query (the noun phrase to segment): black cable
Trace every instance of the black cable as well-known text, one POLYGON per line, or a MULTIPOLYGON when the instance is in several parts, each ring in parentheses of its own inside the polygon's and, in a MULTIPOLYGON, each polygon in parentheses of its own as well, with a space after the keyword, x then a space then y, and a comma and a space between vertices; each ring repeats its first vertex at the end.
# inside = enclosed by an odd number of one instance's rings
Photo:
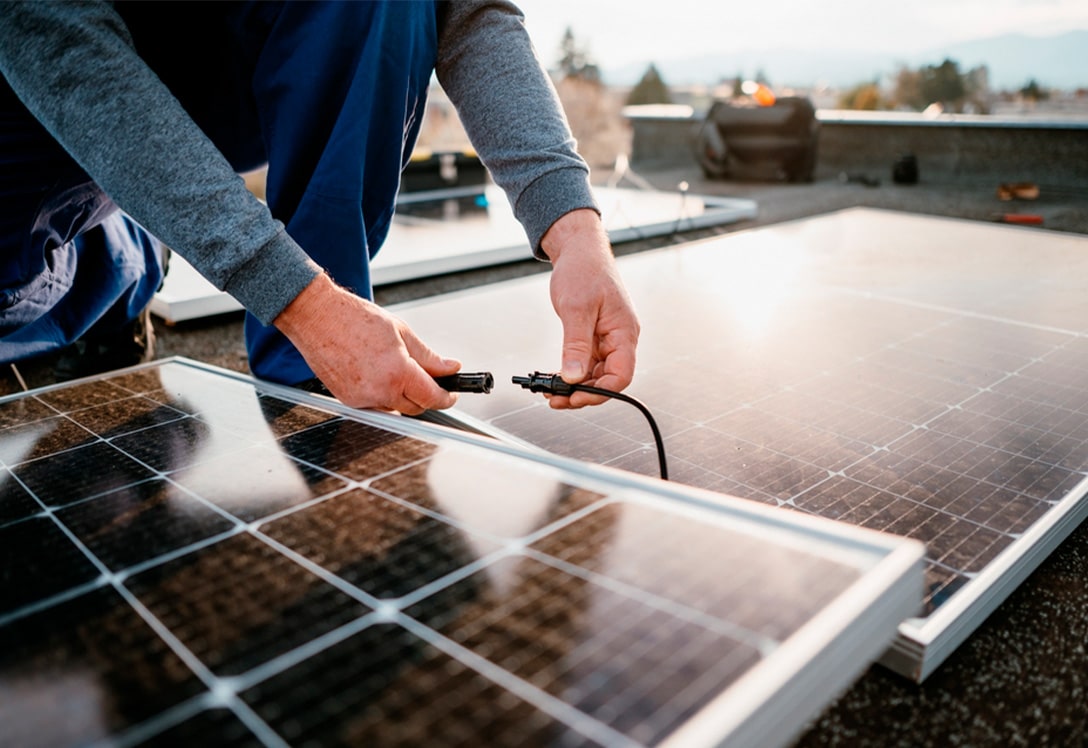
POLYGON ((668 480, 668 473, 663 439, 656 423, 648 408, 634 397, 618 392, 587 385, 567 383, 559 374, 545 374, 538 371, 526 377, 514 376, 512 382, 535 393, 545 393, 563 396, 568 396, 574 392, 579 391, 624 401, 636 407, 647 419, 655 440, 661 479, 668 480))

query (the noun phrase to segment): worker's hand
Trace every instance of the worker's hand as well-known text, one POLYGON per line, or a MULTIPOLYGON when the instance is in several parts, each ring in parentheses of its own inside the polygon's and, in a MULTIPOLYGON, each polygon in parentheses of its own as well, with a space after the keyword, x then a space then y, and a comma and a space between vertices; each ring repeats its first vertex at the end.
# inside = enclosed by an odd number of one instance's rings
MULTIPOLYGON (((608 239, 597 212, 583 208, 566 214, 555 223, 542 238, 541 247, 552 261, 551 296, 553 306, 563 325, 562 378, 569 383, 582 383, 619 392, 629 385, 634 375, 636 348, 640 330, 636 314, 617 271, 608 239)), ((608 398, 576 391, 570 397, 552 396, 549 404, 554 408, 577 408, 602 402, 608 398)))
POLYGON ((417 415, 425 410, 448 408, 456 402, 456 395, 443 390, 432 378, 456 373, 462 367, 458 361, 441 357, 421 341, 405 323, 374 304, 338 286, 327 275, 319 275, 281 313, 273 322, 294 344, 316 375, 341 402, 353 407, 396 411, 409 415, 417 415))

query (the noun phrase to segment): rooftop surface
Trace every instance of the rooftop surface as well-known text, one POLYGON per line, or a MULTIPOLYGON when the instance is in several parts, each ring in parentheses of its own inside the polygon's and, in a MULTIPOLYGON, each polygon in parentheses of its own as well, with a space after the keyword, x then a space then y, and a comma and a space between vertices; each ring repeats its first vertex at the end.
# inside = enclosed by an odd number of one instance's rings
MULTIPOLYGON (((1088 740, 1088 527, 1084 526, 1072 534, 1039 568, 925 683, 919 685, 874 665, 803 734, 798 745, 1080 745, 1088 740)), ((859 206, 985 221, 997 214, 1028 213, 1042 216, 1042 227, 1028 230, 1088 233, 1088 186, 1059 188, 1042 185, 1037 200, 1000 201, 994 184, 928 183, 906 186, 893 184, 885 173, 871 172, 881 183, 873 187, 852 180, 824 179, 808 185, 706 180, 694 164, 639 174, 657 189, 672 191, 685 181, 691 193, 749 198, 759 202, 759 217, 734 224, 625 243, 616 247, 617 254, 625 254, 859 206)), ((247 372, 240 314, 167 326, 159 324, 156 357, 183 356, 242 372, 247 372)), ((496 267, 378 288, 377 301, 386 306, 547 270, 544 264, 529 260, 496 267)), ((20 364, 19 371, 30 388, 52 383, 50 361, 20 364)), ((20 389, 15 374, 4 368, 0 388, 4 394, 20 389)), ((598 173, 601 184, 611 175, 598 173)))

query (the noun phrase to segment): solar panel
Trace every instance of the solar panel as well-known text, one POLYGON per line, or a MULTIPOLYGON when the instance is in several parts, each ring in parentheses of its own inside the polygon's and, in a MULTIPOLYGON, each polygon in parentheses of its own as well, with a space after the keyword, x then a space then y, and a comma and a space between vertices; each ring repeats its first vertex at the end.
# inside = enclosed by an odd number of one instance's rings
MULTIPOLYGON (((371 277, 375 286, 524 260, 532 256, 523 227, 517 221, 504 193, 493 185, 401 194, 385 247, 372 262, 371 277)), ((748 199, 602 186, 594 188, 611 240, 616 243, 755 218, 757 203, 748 199)), ((175 322, 241 310, 239 302, 214 287, 180 256, 174 255, 164 285, 151 302, 151 312, 168 321, 175 322)))
MULTIPOLYGON (((372 274, 375 284, 390 283, 525 259, 531 255, 524 229, 515 217, 506 197, 500 188, 489 184, 485 189, 464 193, 466 189, 403 194, 398 201, 397 214, 383 249, 373 260, 372 274)), ((594 194, 601 208, 604 225, 612 241, 616 243, 698 228, 732 223, 757 216, 756 202, 746 199, 651 190, 596 186, 594 194)))
POLYGON ((0 721, 4 742, 22 746, 83 744, 364 745, 772 745, 785 743, 889 644, 898 621, 917 609, 921 596, 921 547, 917 544, 517 448, 410 419, 351 410, 319 398, 179 359, 0 400, 0 721))
MULTIPOLYGON (((924 679, 1088 512, 1085 478, 1088 466, 1088 390, 1082 374, 1088 364, 1088 304, 1080 280, 1088 270, 1088 240, 1079 236, 863 209, 855 209, 625 257, 618 261, 644 325, 636 377, 629 391, 649 406, 664 433, 672 478, 680 482, 924 541, 928 547, 925 614, 904 624, 885 664, 918 680, 924 679)), ((474 369, 490 369, 501 382, 536 369, 557 371, 562 332, 548 304, 547 277, 520 280, 402 306, 396 310, 425 340, 474 369)), ((575 412, 551 412, 542 399, 512 387, 499 387, 487 398, 462 396, 458 418, 484 431, 536 445, 558 454, 652 475, 658 470, 650 433, 638 412, 619 402, 575 412)))

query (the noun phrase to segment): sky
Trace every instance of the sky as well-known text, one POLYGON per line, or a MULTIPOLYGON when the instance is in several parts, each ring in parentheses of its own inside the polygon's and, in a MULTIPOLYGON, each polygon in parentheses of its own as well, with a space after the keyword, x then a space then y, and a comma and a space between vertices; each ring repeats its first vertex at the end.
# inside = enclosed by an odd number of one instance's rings
POLYGON ((1088 0, 758 0, 747 2, 720 0, 516 0, 525 13, 527 26, 544 64, 551 66, 558 58, 559 43, 566 27, 571 27, 577 40, 588 47, 592 59, 605 69, 640 62, 676 59, 714 52, 778 48, 811 49, 833 47, 841 51, 879 52, 905 55, 929 50, 944 44, 1011 33, 1045 36, 1088 27, 1088 0))

